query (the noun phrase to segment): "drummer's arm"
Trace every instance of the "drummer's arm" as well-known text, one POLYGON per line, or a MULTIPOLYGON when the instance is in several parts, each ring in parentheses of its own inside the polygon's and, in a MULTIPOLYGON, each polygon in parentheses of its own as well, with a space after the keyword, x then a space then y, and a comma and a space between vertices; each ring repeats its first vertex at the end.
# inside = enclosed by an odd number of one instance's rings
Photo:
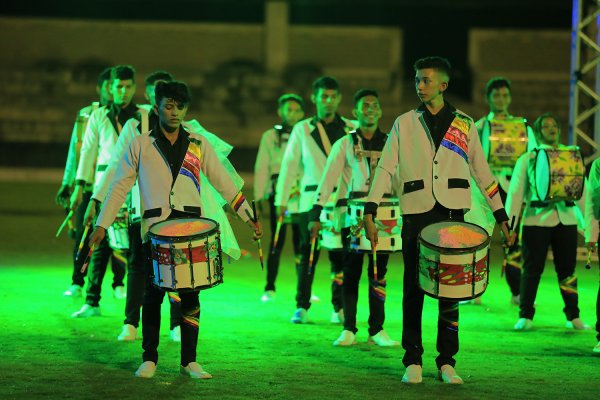
MULTIPOLYGON (((528 166, 531 155, 530 153, 526 153, 518 159, 513 171, 513 174, 510 183, 509 189, 507 194, 506 209, 509 217, 509 221, 517 221, 519 220, 525 195, 529 188, 528 170, 528 166)), ((516 226, 512 228, 516 230, 516 226)))

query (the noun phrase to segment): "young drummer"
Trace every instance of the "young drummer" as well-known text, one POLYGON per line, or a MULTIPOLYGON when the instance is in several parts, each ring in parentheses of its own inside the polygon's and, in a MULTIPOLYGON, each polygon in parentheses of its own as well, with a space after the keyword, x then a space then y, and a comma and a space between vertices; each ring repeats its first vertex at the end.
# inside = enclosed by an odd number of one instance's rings
MULTIPOLYGON (((358 120, 359 128, 337 141, 333 146, 317 191, 316 203, 311 211, 309 227, 312 237, 316 238, 321 228, 319 216, 327 200, 333 191, 339 176, 346 176, 349 180, 346 191, 350 191, 350 198, 365 197, 369 190, 371 178, 388 135, 380 131, 378 123, 382 114, 377 92, 370 89, 361 89, 355 93, 353 114, 358 120)), ((364 254, 349 251, 347 238, 350 232, 348 227, 341 230, 346 249, 343 273, 344 277, 343 289, 344 318, 344 328, 339 338, 332 343, 336 346, 350 346, 356 344, 356 320, 359 284, 363 267, 364 254)), ((369 335, 368 342, 383 346, 398 346, 399 342, 391 339, 383 327, 385 318, 386 274, 389 254, 379 254, 377 258, 377 277, 374 273, 374 259, 372 254, 368 254, 369 304, 369 335)), ((385 194, 391 196, 391 184, 385 194)))
MULTIPOLYGON (((304 117, 304 102, 301 97, 295 94, 283 94, 278 101, 278 114, 281 120, 281 124, 277 125, 263 133, 260 144, 254 168, 254 197, 257 201, 264 200, 268 202, 270 211, 270 218, 271 236, 267 266, 266 286, 261 301, 272 301, 275 297, 275 281, 278 273, 281 253, 285 242, 287 224, 279 223, 279 231, 277 231, 278 223, 277 211, 274 204, 275 188, 283 156, 288 143, 291 131, 295 124, 304 117), (274 243, 277 234, 277 243, 274 243)), ((298 225, 295 217, 297 210, 292 207, 293 202, 289 201, 287 210, 291 215, 292 242, 297 261, 299 238, 298 225)))
MULTIPOLYGON (((511 179, 507 201, 507 209, 511 219, 518 219, 522 203, 526 203, 523 215, 522 241, 524 262, 521 280, 521 296, 519 318, 514 327, 517 331, 532 329, 535 310, 534 304, 540 280, 544 268, 549 245, 551 246, 560 290, 565 306, 563 310, 567 320, 567 327, 579 330, 590 328, 580 318, 578 304, 577 279, 575 274, 577 243, 577 213, 575 201, 544 201, 536 189, 534 170, 537 151, 524 153, 518 160, 511 179)), ((544 113, 534 123, 534 130, 541 150, 560 149, 560 125, 558 119, 550 113, 544 113)), ((585 196, 585 183, 584 187, 572 188, 576 191, 582 189, 585 196)))
MULTIPOLYGON (((300 260, 297 266, 297 279, 296 310, 291 319, 291 323, 304 323, 308 321, 307 312, 311 305, 311 291, 315 268, 319 254, 318 249, 311 256, 311 237, 308 228, 310 210, 313 206, 318 183, 321 178, 326 161, 332 145, 349 131, 355 129, 355 123, 340 116, 337 111, 342 98, 337 80, 333 77, 322 76, 313 83, 313 92, 311 99, 316 107, 316 116, 298 122, 293 129, 285 152, 276 186, 275 204, 278 208, 278 217, 284 217, 296 176, 301 174, 298 222, 300 237, 300 260), (309 266, 311 259, 313 265, 309 266)), ((332 287, 332 299, 333 309, 331 322, 340 323, 343 318, 343 307, 341 289, 343 278, 343 251, 330 251, 329 256, 333 278, 332 287)))
MULTIPOLYGON (((147 277, 152 274, 151 247, 147 233, 152 224, 172 218, 207 215, 200 192, 206 189, 201 183, 200 170, 245 222, 253 229, 255 239, 262 236, 260 223, 251 219, 252 211, 243 195, 206 138, 187 131, 182 125, 190 99, 188 86, 181 82, 159 82, 156 86, 156 103, 155 110, 159 118, 158 123, 148 132, 136 137, 131 143, 120 163, 111 187, 96 223, 96 228, 90 239, 90 245, 100 243, 137 178, 139 183, 142 215, 141 230, 147 277)), ((154 376, 158 359, 158 352, 161 305, 165 292, 151 284, 151 279, 147 279, 142 315, 143 333, 143 362, 136 372, 136 376, 147 378, 154 376)), ((194 378, 204 379, 213 377, 196 362, 196 354, 200 309, 198 291, 180 292, 183 321, 181 329, 181 373, 194 378)))
MULTIPOLYGON (((585 238, 588 249, 591 253, 596 252, 598 245, 598 240, 600 228, 599 224, 600 222, 600 159, 596 159, 593 163, 590 170, 588 185, 588 189, 586 193, 585 202, 585 219, 586 223, 585 238)), ((596 323, 595 328, 597 333, 596 338, 598 342, 592 350, 595 353, 600 353, 600 288, 599 286, 596 304, 596 323)))

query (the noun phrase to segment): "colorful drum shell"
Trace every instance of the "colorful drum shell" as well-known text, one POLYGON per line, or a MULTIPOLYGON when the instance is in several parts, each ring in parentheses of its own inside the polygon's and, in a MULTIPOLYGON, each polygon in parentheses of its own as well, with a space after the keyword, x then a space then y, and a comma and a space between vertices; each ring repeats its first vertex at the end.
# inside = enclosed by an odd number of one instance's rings
MULTIPOLYGON (((400 211, 399 200, 390 200, 379 203, 375 220, 376 227, 378 228, 378 237, 377 252, 384 253, 388 253, 397 252, 402 250, 402 241, 401 237, 402 221, 400 211)), ((367 201, 364 197, 357 199, 352 199, 348 201, 348 209, 351 225, 356 227, 363 224, 363 219, 364 207, 367 201)), ((349 242, 349 251, 363 253, 372 253, 372 246, 370 241, 366 238, 366 234, 363 227, 358 236, 351 235, 349 242)))
POLYGON ((128 222, 128 214, 126 208, 121 208, 118 213, 113 223, 107 230, 108 241, 110 248, 117 250, 125 250, 129 249, 128 222))
POLYGON ((489 259, 490 237, 484 229, 476 225, 468 223, 455 221, 443 221, 426 227, 420 232, 418 245, 419 249, 418 282, 420 287, 428 296, 438 299, 453 301, 468 300, 482 295, 487 288, 489 277, 489 259), (457 245, 451 247, 447 244, 443 245, 431 236, 431 232, 441 232, 442 229, 455 230, 455 237, 457 242, 468 237, 469 231, 476 234, 478 240, 472 243, 457 245))
POLYGON ((526 121, 522 117, 509 120, 490 120, 489 152, 487 156, 489 165, 491 169, 510 167, 514 167, 519 157, 527 151, 528 145, 528 138, 526 121))
POLYGON ((575 201, 580 199, 583 193, 584 179, 584 168, 583 159, 577 146, 567 146, 560 148, 538 148, 535 160, 534 173, 535 189, 539 199, 542 201, 554 202, 559 201, 575 201))
POLYGON ((206 218, 179 218, 162 221, 151 226, 148 235, 151 241, 152 249, 153 272, 152 283, 156 286, 169 291, 197 291, 211 288, 223 283, 223 269, 221 257, 221 247, 219 226, 216 221, 206 218), (189 225, 197 223, 205 226, 201 229, 186 229, 189 225), (170 235, 163 234, 167 227, 170 235), (177 234, 171 233, 178 230, 177 234))

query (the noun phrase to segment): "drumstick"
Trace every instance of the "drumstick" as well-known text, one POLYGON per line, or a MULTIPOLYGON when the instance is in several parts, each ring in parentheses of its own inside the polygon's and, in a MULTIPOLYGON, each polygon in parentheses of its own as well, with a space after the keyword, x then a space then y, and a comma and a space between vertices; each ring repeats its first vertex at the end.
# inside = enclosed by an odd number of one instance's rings
POLYGON ((280 231, 281 227, 283 223, 283 215, 279 215, 274 236, 273 244, 272 249, 272 254, 275 254, 276 250, 276 247, 278 243, 280 231))
POLYGON ((590 248, 588 248, 587 261, 585 267, 585 269, 591 269, 592 250, 591 248, 590 248))
MULTIPOLYGON (((256 241, 258 249, 260 264, 261 264, 261 270, 264 270, 264 260, 261 243, 261 239, 260 238, 256 240, 256 241)), ((257 217, 255 201, 253 199, 252 203, 252 207, 253 215, 252 217, 246 209, 246 213, 249 218, 255 223, 257 223, 258 219, 257 217)))
POLYGON ((88 253, 81 269, 80 272, 83 273, 85 272, 89 263, 93 252, 95 248, 95 244, 93 244, 90 248, 90 249, 88 253))
POLYGON ((309 268, 308 273, 311 274, 312 274, 313 262, 314 255, 316 243, 316 236, 311 238, 311 248, 309 256, 309 268))
POLYGON ((75 259, 76 261, 79 260, 79 257, 82 249, 86 240, 89 229, 91 225, 89 222, 85 227, 76 255, 75 259))
POLYGON ((377 258, 376 243, 374 243, 372 244, 373 254, 374 273, 374 280, 377 281, 378 279, 377 274, 378 276, 377 263, 377 258))
POLYGON ((56 237, 58 237, 72 216, 73 214, 73 210, 70 210, 66 217, 60 226, 55 236, 56 237))
MULTIPOLYGON (((504 275, 507 264, 508 258, 508 254, 510 249, 507 245, 504 249, 504 255, 502 267, 501 272, 501 277, 505 276, 504 275)), ((515 215, 513 215, 511 221, 511 223, 509 227, 509 236, 512 231, 513 231, 515 222, 515 215)))

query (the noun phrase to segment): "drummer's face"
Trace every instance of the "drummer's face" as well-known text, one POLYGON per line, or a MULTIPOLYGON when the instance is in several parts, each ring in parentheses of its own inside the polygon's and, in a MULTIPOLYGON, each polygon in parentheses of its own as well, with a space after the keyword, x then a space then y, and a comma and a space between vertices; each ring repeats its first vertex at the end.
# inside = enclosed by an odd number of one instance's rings
POLYGON ((507 113, 507 112, 512 100, 510 90, 508 87, 501 87, 492 90, 488 97, 488 103, 491 111, 495 113, 507 113))
POLYGON ((553 145, 558 144, 560 137, 560 130, 557 122, 554 118, 548 117, 543 119, 540 128, 541 131, 540 134, 542 142, 545 144, 553 145))

